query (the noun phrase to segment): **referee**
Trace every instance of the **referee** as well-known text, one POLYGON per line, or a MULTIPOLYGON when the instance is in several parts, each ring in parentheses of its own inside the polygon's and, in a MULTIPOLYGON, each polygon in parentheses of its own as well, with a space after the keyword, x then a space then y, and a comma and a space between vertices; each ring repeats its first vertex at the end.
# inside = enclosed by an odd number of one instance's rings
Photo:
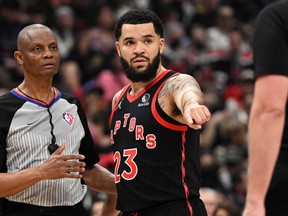
POLYGON ((87 190, 87 186, 92 189, 112 194, 110 198, 109 206, 105 206, 103 215, 117 215, 118 211, 115 210, 115 202, 113 202, 116 191, 114 180, 114 175, 104 168, 95 164, 100 160, 95 150, 84 112, 79 102, 75 97, 61 92, 56 88, 52 86, 53 76, 57 73, 60 60, 60 55, 54 34, 48 27, 38 24, 34 24, 26 27, 19 32, 17 43, 17 51, 13 54, 24 75, 24 79, 21 84, 0 98, 0 194, 4 201, 1 205, 6 216, 39 216, 43 215, 58 216, 84 216, 88 215, 81 202, 87 190))

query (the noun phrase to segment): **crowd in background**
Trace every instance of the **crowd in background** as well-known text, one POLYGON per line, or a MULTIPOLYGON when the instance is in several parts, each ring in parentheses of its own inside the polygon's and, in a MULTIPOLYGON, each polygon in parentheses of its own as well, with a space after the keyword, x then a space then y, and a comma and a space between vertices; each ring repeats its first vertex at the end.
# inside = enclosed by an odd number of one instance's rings
MULTIPOLYGON (((109 118, 112 96, 129 82, 121 68, 120 61, 114 46, 115 40, 113 30, 115 22, 121 14, 132 8, 148 8, 154 10, 163 21, 165 28, 165 50, 162 57, 163 65, 167 68, 194 76, 199 83, 204 94, 205 102, 212 114, 212 119, 202 128, 201 141, 201 162, 203 179, 201 193, 202 198, 207 206, 208 216, 216 215, 221 210, 231 213, 225 215, 238 216, 244 208, 246 189, 247 161, 247 122, 252 99, 254 82, 253 75, 253 54, 250 41, 253 30, 253 23, 259 11, 273 0, 264 0, 130 0, 0 0, 0 95, 19 85, 23 77, 13 57, 13 53, 16 49, 16 42, 18 31, 28 24, 41 23, 46 25, 53 29, 57 38, 61 56, 61 62, 59 72, 55 77, 54 84, 59 90, 69 92, 78 97, 85 109, 90 127, 95 143, 99 150, 101 158, 100 164, 113 171, 113 162, 109 136, 109 118)), ((89 191, 86 201, 86 207, 91 211, 93 202, 96 210, 101 203, 106 198, 105 194, 96 194, 89 191)))

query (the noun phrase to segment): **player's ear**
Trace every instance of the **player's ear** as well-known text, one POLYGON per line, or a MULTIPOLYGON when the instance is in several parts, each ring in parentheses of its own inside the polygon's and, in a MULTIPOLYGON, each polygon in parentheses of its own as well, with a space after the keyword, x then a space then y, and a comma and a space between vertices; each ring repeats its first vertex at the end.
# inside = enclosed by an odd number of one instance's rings
POLYGON ((159 44, 160 48, 159 47, 160 51, 160 54, 162 54, 164 50, 165 40, 164 38, 160 38, 159 44))
POLYGON ((18 64, 22 65, 24 62, 23 56, 21 52, 19 51, 15 51, 14 54, 14 58, 18 64))
POLYGON ((121 57, 120 45, 118 41, 116 41, 115 44, 116 49, 119 57, 121 57))

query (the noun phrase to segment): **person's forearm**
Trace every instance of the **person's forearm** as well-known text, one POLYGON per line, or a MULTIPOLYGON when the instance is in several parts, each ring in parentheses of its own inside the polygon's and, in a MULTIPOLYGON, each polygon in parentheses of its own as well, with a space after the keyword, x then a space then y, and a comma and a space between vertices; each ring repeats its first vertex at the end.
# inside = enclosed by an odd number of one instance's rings
POLYGON ((0 197, 5 197, 13 195, 21 191, 42 180, 42 176, 37 167, 33 168, 31 168, 23 170, 18 172, 8 173, 0 173, 0 186, 1 184, 0 191, 0 197))
POLYGON ((279 111, 275 110, 270 110, 264 111, 260 109, 262 108, 256 109, 252 108, 250 118, 251 118, 249 126, 249 166, 248 191, 247 198, 248 202, 263 202, 268 189, 271 178, 280 148, 281 139, 283 131, 284 117, 284 112, 279 111))
POLYGON ((66 144, 65 142, 64 145, 62 145, 45 161, 40 165, 32 168, 28 168, 20 171, 7 173, 0 173, 0 197, 6 197, 17 193, 29 187, 42 180, 49 179, 72 178, 80 179, 82 177, 81 173, 84 172, 85 162, 79 161, 84 159, 84 155, 61 155, 61 154, 65 148, 66 144))
POLYGON ((105 168, 99 165, 93 165, 95 166, 91 169, 87 169, 83 174, 83 178, 85 182, 89 188, 96 191, 103 192, 111 194, 117 194, 116 188, 114 175, 109 171, 105 168))
POLYGON ((196 80, 192 77, 188 75, 183 75, 175 77, 175 80, 170 84, 169 88, 171 88, 171 92, 173 95, 174 100, 177 106, 183 114, 185 107, 186 105, 187 107, 190 103, 194 103, 203 104, 204 102, 203 95, 201 91, 200 87, 196 80))

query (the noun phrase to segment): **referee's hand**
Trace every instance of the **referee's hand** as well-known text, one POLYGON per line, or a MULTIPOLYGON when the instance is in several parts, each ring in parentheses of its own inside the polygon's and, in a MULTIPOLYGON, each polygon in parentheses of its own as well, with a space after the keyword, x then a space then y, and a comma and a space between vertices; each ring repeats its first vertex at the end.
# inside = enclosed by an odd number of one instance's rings
POLYGON ((82 178, 82 175, 80 173, 84 172, 86 164, 82 161, 85 157, 84 155, 78 154, 62 155, 62 154, 65 149, 67 144, 66 141, 62 141, 60 146, 43 164, 39 166, 40 172, 38 172, 42 175, 42 179, 50 179, 71 178, 82 178))

